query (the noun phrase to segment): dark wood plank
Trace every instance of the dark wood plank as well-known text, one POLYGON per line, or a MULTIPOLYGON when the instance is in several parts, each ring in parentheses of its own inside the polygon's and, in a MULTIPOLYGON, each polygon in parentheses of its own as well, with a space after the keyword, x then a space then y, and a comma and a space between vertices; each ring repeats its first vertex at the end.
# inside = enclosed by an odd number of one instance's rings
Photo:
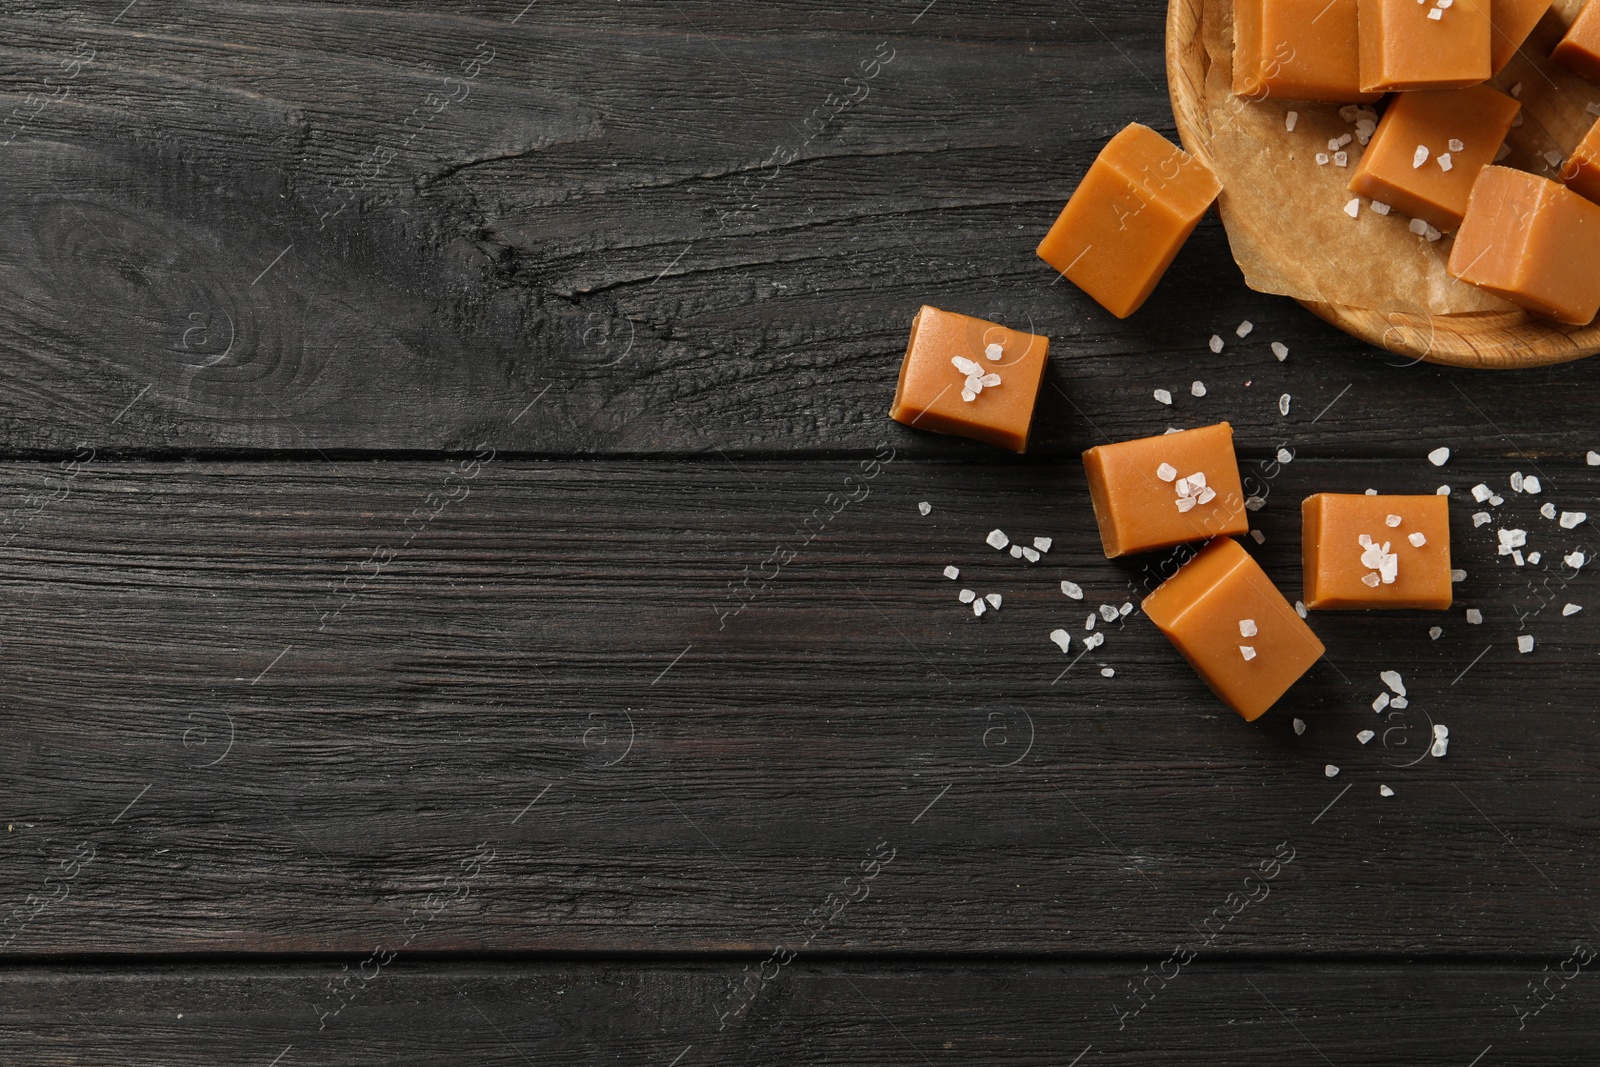
POLYGON ((0 1035, 16 1061, 50 1065, 110 1062, 299 1064, 590 1063, 695 1066, 729 1063, 924 1064, 978 1058, 992 1064, 1254 1064, 1317 1063, 1462 1067, 1467 1064, 1566 1065, 1595 1039, 1593 972, 1592 930, 1555 934, 1549 956, 1521 964, 1399 967, 1192 962, 1165 985, 1149 981, 1150 1002, 1138 1016, 1119 1017, 1146 965, 1132 961, 1080 965, 818 964, 800 957, 742 993, 742 979, 761 971, 761 957, 691 965, 620 962, 422 966, 402 958, 357 977, 359 962, 285 966, 0 971, 0 1035), (1545 1007, 1535 1016, 1529 986, 1548 980, 1545 1007), (337 990, 348 980, 352 990, 342 1012, 327 1016, 337 990))
POLYGON ((1044 5, 910 2, 883 9, 835 3, 614 5, 524 5, 297 4, 294 13, 227 0, 190 4, 143 0, 120 15, 22 3, 0 19, 6 109, 22 108, 0 160, 0 214, 12 239, 0 243, 0 451, 64 454, 84 443, 131 453, 462 449, 491 436, 501 448, 552 454, 777 453, 865 448, 885 436, 913 455, 993 461, 987 448, 890 427, 885 415, 910 315, 924 301, 1049 333, 1056 351, 1038 415, 1034 454, 1068 456, 1089 444, 1225 414, 1253 437, 1277 433, 1281 392, 1309 416, 1350 387, 1335 417, 1297 425, 1307 455, 1413 455, 1440 441, 1476 456, 1584 451, 1591 439, 1599 363, 1497 377, 1390 363, 1285 301, 1245 291, 1214 220, 1203 226, 1149 307, 1127 323, 1112 320, 1034 258, 1032 248, 1105 138, 1131 119, 1171 128, 1161 63, 1161 2, 1044 5), (808 119, 880 50, 894 49, 861 100, 824 125, 808 119), (443 82, 487 49, 470 85, 443 82), (1171 412, 1150 400, 1158 385, 1181 395, 1171 412), (33 103, 54 85, 67 95, 32 115, 33 103), (545 404, 517 423, 512 416, 549 386, 545 404), (82 49, 95 55, 69 78, 61 67, 82 49), (1184 391, 1198 377, 1212 390, 1202 405, 1184 391), (1293 350, 1281 366, 1268 352, 1275 339, 1293 350), (1245 317, 1258 325, 1245 342, 1231 332, 1245 317), (1220 356, 1205 349, 1214 331, 1230 341, 1220 356))
MULTIPOLYGON (((462 463, 118 464, 93 460, 13 528, 0 557, 0 593, 8 607, 0 745, 9 845, 0 862, 17 929, 6 953, 365 951, 396 931, 482 841, 496 853, 463 902, 415 933, 413 951, 753 950, 796 934, 881 841, 898 851, 891 870, 819 943, 828 950, 1163 952, 1204 923, 1280 843, 1297 851, 1272 898, 1230 925, 1213 950, 1348 953, 1545 952, 1584 918, 1600 812, 1592 784, 1599 757, 1595 568, 1515 567, 1468 518, 1474 481, 1504 485, 1511 464, 1292 461, 1269 479, 1255 456, 1263 562, 1291 596, 1298 587, 1298 499, 1312 490, 1418 491, 1451 480, 1461 607, 1481 607, 1484 624, 1466 625, 1462 611, 1314 617, 1331 653, 1268 719, 1248 725, 1223 709, 1137 613, 1111 627, 1106 645, 1074 666, 1046 637, 1101 604, 1137 600, 1155 565, 1102 560, 1078 470, 928 463, 897 456, 863 475, 863 462, 488 462, 463 477, 462 463), (95 853, 58 903, 32 916, 24 900, 82 842, 95 853), (992 526, 1057 542, 1033 568, 982 544, 992 526), (1413 706, 1394 718, 1372 713, 1382 668, 1404 672, 1413 706), (1003 610, 977 621, 955 600, 958 583, 1005 594, 1003 610), (1415 763, 1435 721, 1450 725, 1450 755, 1415 763), (784 543, 796 553, 762 589, 763 563, 784 543), (1528 656, 1514 651, 1520 624, 1540 642, 1528 656), (1086 601, 1063 598, 1060 580, 1080 582, 1086 601), (1388 732, 1365 747, 1354 736, 1363 727, 1388 732)), ((1509 494, 1496 523, 1517 523, 1549 557, 1593 544, 1591 523, 1563 532, 1535 509, 1593 502, 1600 469, 1550 460, 1540 497, 1509 494)), ((22 491, 59 468, 11 463, 0 479, 22 491)))

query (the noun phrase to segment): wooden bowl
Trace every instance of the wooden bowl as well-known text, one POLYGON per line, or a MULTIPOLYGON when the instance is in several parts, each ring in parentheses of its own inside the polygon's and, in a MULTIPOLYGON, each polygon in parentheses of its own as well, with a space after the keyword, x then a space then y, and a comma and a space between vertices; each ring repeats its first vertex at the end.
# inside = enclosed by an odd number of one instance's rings
MULTIPOLYGON (((1421 299, 1398 301, 1388 307, 1363 307, 1301 298, 1302 305, 1345 332, 1399 355, 1441 364, 1488 369, 1510 369, 1550 365, 1600 353, 1600 320, 1585 327, 1568 327, 1539 319, 1515 309, 1446 313, 1418 310, 1421 299)), ((1231 0, 1169 0, 1166 34, 1166 65, 1176 125, 1185 149, 1214 168, 1212 114, 1221 107, 1249 106, 1206 77, 1213 62, 1231 61, 1231 27, 1206 24, 1206 19, 1230 19, 1231 0), (1211 51, 1205 45, 1207 30, 1213 35, 1211 51)), ((1497 84, 1507 84, 1520 73, 1538 92, 1523 94, 1525 122, 1509 141, 1515 151, 1505 162, 1538 172, 1542 145, 1566 156, 1593 118, 1584 108, 1589 100, 1600 100, 1600 87, 1589 87, 1567 73, 1526 57, 1545 56, 1563 31, 1577 3, 1559 0, 1497 84)), ((1307 253, 1306 242, 1288 238, 1259 244, 1268 255, 1287 263, 1307 253)), ((1226 190, 1218 209, 1233 242, 1241 220, 1229 214, 1226 190)), ((1280 125, 1280 135, 1286 143, 1291 135, 1280 125)))

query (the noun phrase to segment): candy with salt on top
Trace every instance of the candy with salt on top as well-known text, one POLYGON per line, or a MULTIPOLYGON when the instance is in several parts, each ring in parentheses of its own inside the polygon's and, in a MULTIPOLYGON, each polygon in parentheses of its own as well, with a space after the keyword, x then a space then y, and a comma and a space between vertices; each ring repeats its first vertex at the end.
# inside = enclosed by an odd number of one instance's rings
POLYGON ((1504 167, 1486 166, 1480 171, 1448 262, 1447 273, 1529 310, 1568 325, 1587 325, 1600 309, 1600 274, 1592 266, 1600 260, 1600 206, 1548 179, 1504 167))
POLYGON ((1257 100, 1265 97, 1326 102, 1371 102, 1382 94, 1361 92, 1357 26, 1358 0, 1235 0, 1232 89, 1240 99, 1257 100))
POLYGON ((1551 54, 1551 58, 1592 81, 1600 82, 1600 5, 1585 3, 1568 29, 1551 54))
POLYGON ((1142 305, 1222 188, 1210 168, 1150 129, 1135 122, 1114 136, 1105 146, 1038 247, 1037 255, 1120 319, 1129 316, 1142 305))
POLYGON ((891 418, 911 427, 975 439, 1020 453, 1026 450, 1030 425, 1048 353, 1048 339, 965 315, 923 306, 914 317, 890 413, 891 418), (999 362, 990 362, 984 354, 987 347, 1000 344, 1003 354, 999 362))
POLYGON ((1447 5, 1419 3, 1414 0, 1359 0, 1359 86, 1364 92, 1405 91, 1456 88, 1476 85, 1488 79, 1491 72, 1491 0, 1455 0, 1447 5))
POLYGON ((1092 504, 1106 557, 1111 558, 1224 535, 1246 533, 1248 525, 1230 424, 1226 423, 1092 448, 1083 454, 1092 504), (1172 479, 1161 477, 1171 471, 1172 479))
POLYGON ((1374 496, 1347 494, 1317 494, 1303 500, 1302 550, 1305 603, 1313 610, 1393 608, 1445 609, 1451 605, 1452 595, 1447 499, 1434 494, 1413 496, 1374 496), (1419 546, 1409 540, 1410 533, 1422 533, 1425 542, 1419 546), (1402 522, 1391 528, 1386 520, 1398 515, 1402 522))
POLYGON ((1267 711, 1324 652, 1324 646, 1256 563, 1232 537, 1216 537, 1143 601, 1143 611, 1168 638, 1214 692, 1246 720, 1254 720, 1267 711), (1239 621, 1251 620, 1257 629, 1248 646, 1254 654, 1247 656, 1241 651, 1239 621))
POLYGON ((1484 85, 1465 89, 1402 93, 1390 104, 1348 184, 1349 191, 1384 202, 1413 219, 1443 231, 1455 230, 1462 222, 1478 171, 1492 162, 1496 150, 1506 136, 1520 107, 1516 100, 1484 85), (1452 138, 1464 144, 1462 149, 1452 153, 1450 169, 1420 164, 1430 153, 1444 154, 1452 138))

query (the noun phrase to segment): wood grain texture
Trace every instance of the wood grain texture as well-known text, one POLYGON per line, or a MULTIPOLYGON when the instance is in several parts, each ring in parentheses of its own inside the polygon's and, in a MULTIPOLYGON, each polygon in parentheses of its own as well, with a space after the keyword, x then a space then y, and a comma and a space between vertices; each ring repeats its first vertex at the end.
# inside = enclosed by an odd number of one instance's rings
POLYGON ((1126 987, 1144 974, 1141 963, 952 965, 818 964, 799 958, 766 983, 748 1011, 719 1028, 749 960, 685 965, 633 962, 418 966, 400 959, 371 979, 358 999, 319 1031, 316 1009, 341 971, 336 962, 246 969, 192 966, 109 972, 92 967, 71 975, 29 968, 0 972, 0 1036, 38 1065, 96 1064, 121 1059, 177 1065, 229 1063, 434 1065, 439 1063, 703 1065, 772 1063, 907 1064, 981 1061, 1005 1065, 1057 1063, 1158 1065, 1319 1063, 1459 1067, 1488 1052, 1482 1062, 1562 1066, 1595 1038, 1593 975, 1584 971, 1563 989, 1552 980, 1552 1001, 1520 1029, 1516 1008, 1546 961, 1528 965, 1410 967, 1193 963, 1119 1030, 1116 1006, 1132 999, 1126 987))
MULTIPOLYGON (((299 465, 89 464, 0 551, 0 592, 8 606, 0 764, 8 786, 3 880, 19 906, 81 841, 96 851, 63 900, 30 920, 5 950, 19 956, 105 952, 358 952, 405 935, 413 951, 750 950, 800 933, 881 841, 899 854, 874 891, 820 936, 829 951, 1164 952, 1196 931, 1280 842, 1299 852, 1271 899, 1233 922, 1208 952, 1548 953, 1582 921, 1600 818, 1591 779, 1600 751, 1592 692, 1600 647, 1592 573, 1553 565, 1555 556, 1593 545, 1589 524, 1564 532, 1535 509, 1593 502, 1600 469, 1546 464, 1541 496, 1510 496, 1491 525, 1474 529, 1467 485, 1505 482, 1506 465, 1451 464, 1455 564, 1468 572, 1456 611, 1314 615, 1330 654, 1264 721, 1248 725, 1222 708, 1138 613, 1107 626, 1104 647, 1077 661, 1086 612, 1140 598, 1159 561, 1101 559, 1079 470, 924 463, 895 456, 873 472, 860 461, 706 464, 487 461, 470 479, 446 478, 461 462, 299 465), (482 841, 497 852, 464 901, 420 928, 406 924, 482 841), (1495 553, 1495 528, 1516 522, 1550 561, 1522 569, 1495 553), (992 527, 1057 545, 1032 568, 983 544, 992 527), (1406 713, 1373 714, 1381 669, 1402 671, 1413 702, 1406 713), (979 621, 955 598, 960 585, 1004 594, 1003 610, 979 621), (1422 758, 1434 721, 1451 729, 1449 757, 1422 758), (1067 657, 1047 637, 1056 626, 1078 635, 1067 657), (1534 654, 1515 652, 1519 631, 1538 637, 1534 654), (1064 598, 1060 580, 1079 582, 1087 599, 1064 598)), ((1292 598, 1298 588, 1298 500, 1311 490, 1425 491, 1442 472, 1426 464, 1294 460, 1273 473, 1250 457, 1263 564, 1292 598)), ((11 463, 0 478, 27 485, 40 468, 11 463)))
MULTIPOLYGON (((0 450, 65 455, 84 443, 134 454, 168 449, 229 453, 466 449, 491 435, 499 448, 541 454, 784 454, 868 447, 886 433, 886 412, 911 315, 924 301, 1051 335, 1054 353, 1033 436, 1035 456, 1069 456, 1101 439, 1162 429, 1150 391, 1205 378, 1243 429, 1268 432, 1280 391, 1314 402, 1352 384, 1363 415, 1309 426, 1303 446, 1322 455, 1410 455, 1417 425, 1484 455, 1507 451, 1457 390, 1495 397, 1494 419, 1521 426, 1520 447, 1539 451, 1587 449, 1597 368, 1564 366, 1487 383, 1470 373, 1415 366, 1359 345, 1288 302, 1246 291, 1215 220, 1204 224, 1146 310, 1117 322, 1036 259, 1033 249, 1106 137, 1133 119, 1172 131, 1162 69, 1160 3, 1010 4, 916 2, 863 11, 844 4, 538 5, 512 24, 523 5, 300 4, 289 20, 276 7, 142 0, 124 14, 14 4, 0 20, 0 103, 28 119, 0 153, 0 214, 13 238, 0 244, 0 450), (815 113, 876 55, 894 49, 861 99, 824 124, 815 113), (513 415, 548 386, 548 404, 517 423, 513 415), (81 41, 96 57, 62 82, 81 41), (1213 332, 1231 342, 1219 357, 1204 347, 1213 332), (1273 339, 1293 350, 1281 366, 1268 353, 1273 339), (1243 342, 1230 331, 1247 317, 1258 329, 1243 342)), ((896 440, 923 456, 987 458, 976 445, 905 433, 896 440)))

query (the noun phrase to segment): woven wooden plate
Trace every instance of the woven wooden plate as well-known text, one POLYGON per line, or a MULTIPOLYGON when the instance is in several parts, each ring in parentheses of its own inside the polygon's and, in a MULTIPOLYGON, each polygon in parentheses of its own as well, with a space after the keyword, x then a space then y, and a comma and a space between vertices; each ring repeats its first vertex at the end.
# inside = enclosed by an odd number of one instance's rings
MULTIPOLYGON (((1345 332, 1396 354, 1442 364, 1487 369, 1511 369, 1549 365, 1600 353, 1600 320, 1585 327, 1568 327, 1544 321, 1514 310, 1455 314, 1420 314, 1395 308, 1371 308, 1304 300, 1302 305, 1345 332)), ((1208 99, 1206 77, 1211 59, 1205 50, 1202 21, 1205 0, 1169 0, 1166 36, 1166 68, 1176 124, 1185 149, 1212 166, 1210 111, 1229 101, 1208 99)), ((1600 86, 1584 97, 1582 90, 1563 92, 1570 99, 1546 102, 1561 111, 1563 132, 1584 121, 1584 104, 1600 95, 1600 86)), ((1525 53, 1547 54, 1551 36, 1561 33, 1561 8, 1567 6, 1558 0, 1557 8, 1535 34, 1525 53)), ((1286 239, 1277 247, 1284 257, 1306 254, 1299 243, 1286 239)), ((1567 85, 1572 79, 1557 73, 1557 82, 1567 85)))

